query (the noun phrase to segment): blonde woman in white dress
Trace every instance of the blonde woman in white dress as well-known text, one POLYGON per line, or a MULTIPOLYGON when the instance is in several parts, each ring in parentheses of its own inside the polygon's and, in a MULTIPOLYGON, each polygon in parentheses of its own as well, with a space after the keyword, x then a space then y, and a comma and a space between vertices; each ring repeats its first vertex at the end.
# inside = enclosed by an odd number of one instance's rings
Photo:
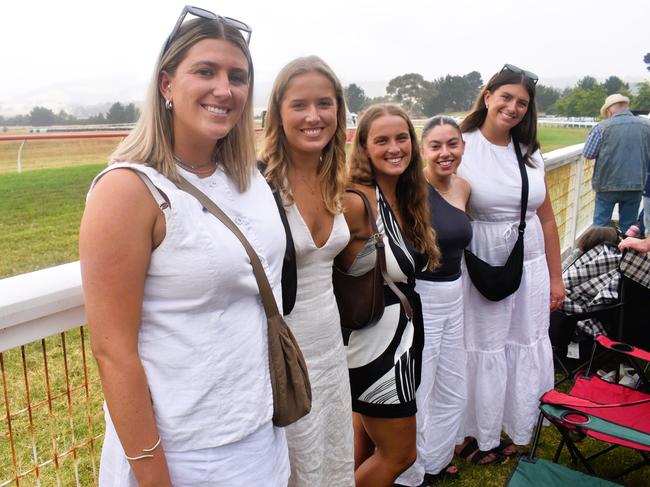
POLYGON ((332 285, 332 267, 334 258, 348 243, 350 236, 341 205, 345 176, 345 106, 341 84, 329 66, 317 56, 294 59, 282 69, 275 80, 266 117, 264 146, 259 159, 266 167, 265 174, 272 187, 280 194, 293 240, 297 271, 297 288, 294 307, 286 317, 306 360, 312 387, 313 402, 310 414, 286 428, 291 468, 290 487, 349 487, 354 485, 353 433, 350 390, 339 316, 332 285))
POLYGON ((83 287, 92 348, 97 361, 106 403, 106 429, 98 481, 101 487, 158 487, 260 485, 285 487, 289 476, 285 431, 272 425, 273 401, 268 367, 267 322, 250 261, 239 239, 193 197, 173 184, 180 174, 205 193, 237 224, 260 256, 277 300, 280 296, 280 278, 285 239, 270 189, 256 168, 252 111, 253 68, 247 42, 251 29, 244 23, 192 7, 185 7, 159 56, 140 121, 111 157, 111 165, 94 180, 81 225, 80 252, 83 287), (183 21, 188 13, 199 18, 183 21))

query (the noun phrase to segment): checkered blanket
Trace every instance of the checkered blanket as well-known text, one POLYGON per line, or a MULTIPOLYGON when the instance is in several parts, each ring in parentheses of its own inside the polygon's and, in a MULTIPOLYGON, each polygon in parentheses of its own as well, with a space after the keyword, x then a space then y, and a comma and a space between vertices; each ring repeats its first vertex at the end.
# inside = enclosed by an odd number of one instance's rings
POLYGON ((650 288, 650 253, 640 253, 633 250, 628 250, 624 254, 620 264, 620 270, 622 274, 647 288, 650 288))
MULTIPOLYGON (((560 310, 569 315, 588 311, 598 305, 612 304, 618 300, 618 292, 620 280, 620 274, 618 270, 621 253, 614 244, 604 243, 596 246, 578 257, 563 273, 563 278, 566 291, 566 298, 560 310)), ((578 329, 589 335, 596 336, 605 333, 603 325, 596 319, 579 320, 577 324, 578 329)))

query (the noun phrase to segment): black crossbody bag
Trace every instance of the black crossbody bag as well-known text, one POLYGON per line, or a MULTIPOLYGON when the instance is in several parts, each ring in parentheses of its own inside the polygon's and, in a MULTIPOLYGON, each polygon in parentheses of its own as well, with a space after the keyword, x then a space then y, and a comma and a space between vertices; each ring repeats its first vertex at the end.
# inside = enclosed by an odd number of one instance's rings
POLYGON ((525 219, 526 215, 529 189, 528 179, 524 161, 518 141, 513 136, 513 143, 517 158, 522 181, 520 222, 518 228, 518 238, 504 266, 492 266, 465 248, 464 252, 467 271, 473 284, 486 299, 493 301, 499 301, 514 293, 520 286, 523 268, 525 219))

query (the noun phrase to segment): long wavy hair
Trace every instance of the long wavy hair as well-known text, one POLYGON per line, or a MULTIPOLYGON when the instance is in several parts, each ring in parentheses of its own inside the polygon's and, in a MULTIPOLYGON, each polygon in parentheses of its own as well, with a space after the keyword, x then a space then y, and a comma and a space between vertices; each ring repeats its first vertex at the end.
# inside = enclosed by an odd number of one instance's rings
POLYGON ((484 100, 486 93, 493 93, 499 88, 504 85, 513 84, 521 84, 527 91, 530 99, 527 111, 523 118, 510 132, 519 142, 524 144, 528 147, 525 156, 529 165, 533 165, 532 155, 540 146, 537 137, 537 114, 535 100, 535 85, 533 81, 522 73, 517 73, 507 70, 503 70, 491 77, 486 85, 479 94, 471 111, 460 124, 461 132, 469 132, 481 127, 486 119, 488 111, 484 100))
POLYGON ((407 123, 411 144, 411 159, 407 168, 399 177, 396 189, 396 194, 399 211, 404 223, 403 228, 406 237, 412 242, 416 249, 428 258, 428 269, 433 270, 439 265, 440 257, 440 251, 437 244, 435 232, 431 226, 426 181, 422 169, 422 162, 416 132, 407 114, 400 106, 393 104, 377 104, 370 107, 360 115, 351 151, 348 158, 349 176, 350 182, 361 185, 376 186, 376 182, 373 164, 368 154, 367 145, 369 131, 374 121, 383 116, 399 116, 407 123))
POLYGON ((151 78, 141 115, 133 130, 119 145, 109 158, 109 163, 126 162, 146 164, 172 180, 178 179, 174 155, 173 110, 165 109, 165 100, 160 91, 159 87, 163 70, 173 76, 182 61, 191 47, 203 39, 220 39, 229 41, 238 47, 246 58, 248 66, 248 96, 240 119, 227 135, 217 142, 211 159, 221 165, 225 171, 236 183, 239 190, 243 191, 247 188, 256 165, 254 142, 253 107, 253 94, 254 76, 252 60, 248 46, 239 30, 218 20, 210 20, 198 18, 184 22, 166 50, 162 51, 158 59, 151 78))
POLYGON ((274 82, 265 120, 264 143, 259 157, 266 165, 265 178, 283 195, 283 200, 289 204, 294 201, 288 182, 288 169, 293 162, 290 157, 288 142, 282 126, 280 109, 290 81, 297 76, 313 72, 321 74, 331 82, 335 93, 337 114, 337 127, 332 138, 323 149, 318 171, 322 197, 328 211, 333 214, 341 213, 342 209, 342 198, 345 188, 345 179, 346 109, 342 85, 332 69, 320 58, 316 56, 296 58, 281 69, 274 82))

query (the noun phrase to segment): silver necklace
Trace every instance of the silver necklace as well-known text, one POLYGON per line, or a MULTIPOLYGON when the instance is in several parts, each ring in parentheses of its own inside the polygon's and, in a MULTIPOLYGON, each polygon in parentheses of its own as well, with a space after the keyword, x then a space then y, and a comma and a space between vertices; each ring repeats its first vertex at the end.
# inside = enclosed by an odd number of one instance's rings
POLYGON ((205 163, 199 164, 190 164, 185 162, 181 160, 178 156, 174 155, 173 157, 175 162, 184 169, 194 173, 200 171, 200 170, 209 166, 216 166, 216 162, 210 161, 205 163))

